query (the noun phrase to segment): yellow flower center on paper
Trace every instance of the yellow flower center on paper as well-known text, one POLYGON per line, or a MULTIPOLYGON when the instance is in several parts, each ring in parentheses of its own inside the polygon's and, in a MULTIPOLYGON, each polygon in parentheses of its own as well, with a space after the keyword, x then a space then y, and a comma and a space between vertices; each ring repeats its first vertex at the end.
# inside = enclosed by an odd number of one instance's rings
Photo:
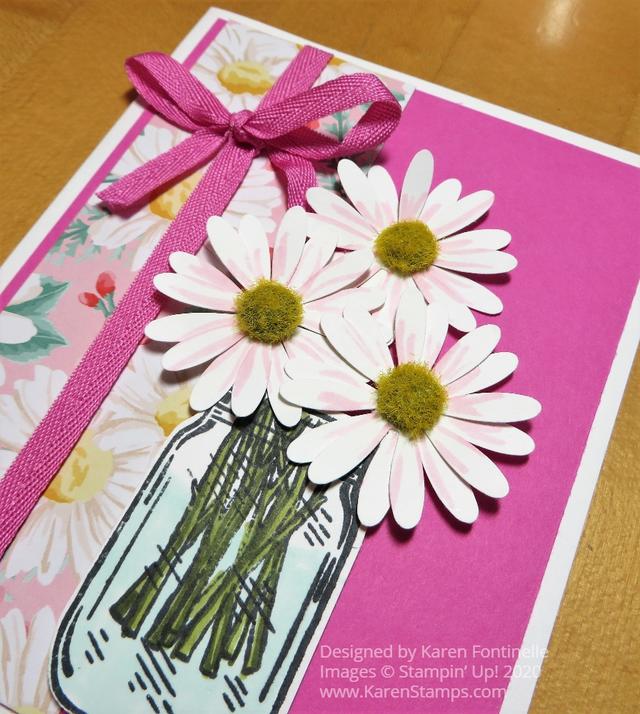
POLYGON ((30 706, 26 705, 27 706, 18 706, 15 710, 17 714, 45 714, 42 710, 35 707, 30 706))
POLYGON ((200 180, 202 172, 198 171, 172 187, 154 199, 149 205, 149 210, 156 215, 171 221, 174 219, 200 180))
POLYGON ((103 489, 113 472, 114 466, 114 460, 111 452, 101 450, 94 442, 94 432, 87 430, 73 450, 63 466, 45 491, 44 496, 53 501, 60 503, 85 502, 90 500, 103 489))
POLYGON ((191 390, 188 386, 169 393, 160 403, 154 415, 155 421, 164 433, 165 437, 169 436, 176 427, 192 415, 189 405, 189 401, 191 390))
POLYGON ((374 253, 379 262, 393 273, 405 277, 421 272, 429 268, 436 260, 438 253, 438 243, 435 236, 424 222, 417 220, 407 220, 398 222, 389 226, 379 233, 374 244, 374 253))
POLYGON ((303 305, 300 295, 286 286, 274 280, 261 279, 255 285, 239 294, 235 300, 237 325, 241 332, 251 339, 262 343, 271 344, 279 343, 291 338, 303 320, 303 305))
POLYGON ((255 95, 261 95, 271 88, 275 80, 269 73, 265 67, 258 63, 250 61, 237 61, 224 66, 219 70, 217 75, 220 82, 225 88, 233 94, 248 93, 255 95))
POLYGON ((397 430, 412 440, 420 439, 435 426, 443 414, 447 403, 447 392, 435 374, 425 364, 411 362, 401 364, 380 375, 377 381, 377 396, 376 409, 378 414, 397 430))

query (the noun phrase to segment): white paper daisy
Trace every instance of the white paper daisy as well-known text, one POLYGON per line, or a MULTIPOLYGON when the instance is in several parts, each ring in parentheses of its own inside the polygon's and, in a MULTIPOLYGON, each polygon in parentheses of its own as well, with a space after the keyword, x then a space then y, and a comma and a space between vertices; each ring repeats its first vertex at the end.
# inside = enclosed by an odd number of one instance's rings
MULTIPOLYGON (((136 251, 132 259, 132 270, 136 271, 140 269, 200 180, 203 172, 200 170, 169 188, 140 209, 132 216, 124 217, 108 214, 104 217, 89 223, 89 235, 94 245, 113 250, 132 243, 136 251)), ((268 232, 276 228, 271 214, 281 204, 281 191, 274 173, 265 157, 259 157, 253 161, 248 173, 223 215, 234 225, 238 225, 241 216, 248 212, 258 217, 268 232)), ((126 175, 182 142, 189 134, 178 129, 149 125, 117 164, 115 171, 120 176, 126 175)))
POLYGON ((498 326, 482 326, 465 335, 436 362, 447 332, 447 317, 439 304, 426 305, 420 293, 412 285, 402 296, 396 318, 395 345, 398 359, 396 366, 375 318, 358 307, 346 307, 343 316, 329 316, 320 323, 329 341, 345 361, 326 367, 301 358, 285 364, 287 376, 280 393, 289 402, 314 410, 329 412, 364 412, 357 416, 345 417, 315 428, 309 428, 289 446, 288 457, 296 463, 310 463, 309 479, 321 485, 346 475, 378 448, 367 469, 359 496, 358 517, 366 527, 379 523, 390 507, 398 525, 412 529, 420 519, 424 501, 423 469, 442 503, 458 520, 471 524, 479 513, 472 487, 496 499, 508 493, 508 483, 496 464, 476 446, 503 454, 524 455, 533 451, 533 440, 524 432, 507 423, 527 420, 539 414, 540 404, 531 397, 508 393, 480 391, 503 380, 514 371, 518 361, 512 353, 492 353, 501 335, 498 326))
POLYGON ((301 409, 283 400, 279 395, 285 360, 303 356, 323 362, 339 361, 319 332, 320 319, 328 314, 338 315, 346 304, 359 304, 366 311, 380 306, 385 298, 382 293, 351 286, 362 278, 371 265, 372 257, 368 250, 335 255, 335 241, 313 240, 305 243, 307 234, 306 215, 301 207, 293 207, 286 212, 278 228, 272 257, 265 232, 257 219, 250 215, 243 217, 238 231, 221 217, 212 217, 207 224, 210 243, 225 272, 199 258, 183 252, 172 253, 170 263, 175 272, 156 275, 155 286, 166 296, 204 310, 159 318, 147 326, 145 335, 154 340, 179 343, 166 352, 163 359, 164 369, 181 371, 213 360, 200 377, 192 392, 190 402, 193 409, 199 411, 212 407, 232 386, 231 407, 236 416, 248 416, 257 408, 266 391, 276 416, 283 425, 290 426, 299 422, 301 409))
POLYGON ((309 234, 313 237, 337 238, 337 247, 351 250, 368 248, 376 260, 367 285, 386 291, 385 307, 377 314, 387 338, 391 339, 394 316, 402 293, 410 282, 416 285, 428 303, 439 302, 446 308, 449 324, 465 333, 477 325, 470 308, 489 314, 497 314, 503 309, 500 299, 487 288, 462 274, 500 274, 511 270, 518 264, 514 257, 501 251, 510 242, 510 235, 504 230, 482 229, 459 232, 485 214, 495 200, 492 191, 481 190, 460 198, 461 184, 457 179, 447 179, 430 191, 433 172, 433 156, 428 150, 422 150, 413 157, 405 176, 400 197, 388 172, 382 166, 372 166, 367 175, 351 160, 340 160, 338 171, 342 186, 351 204, 326 189, 315 187, 308 191, 307 200, 316 213, 309 223, 309 234))

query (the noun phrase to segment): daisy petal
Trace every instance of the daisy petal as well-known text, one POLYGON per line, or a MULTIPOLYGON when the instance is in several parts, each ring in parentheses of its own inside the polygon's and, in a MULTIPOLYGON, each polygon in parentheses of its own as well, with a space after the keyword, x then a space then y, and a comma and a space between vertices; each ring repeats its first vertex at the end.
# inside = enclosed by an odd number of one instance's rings
POLYGON ((353 250, 370 247, 373 237, 366 237, 354 231, 350 226, 348 227, 343 224, 338 225, 333 221, 325 216, 314 214, 308 214, 308 224, 307 231, 310 238, 327 241, 335 247, 339 245, 341 249, 353 250))
POLYGON ((325 484, 347 474, 365 460, 386 434, 390 428, 386 423, 372 414, 364 415, 357 422, 354 418, 337 438, 328 445, 314 458, 308 470, 308 476, 311 482, 318 484, 325 484))
POLYGON ((284 345, 286 351, 289 359, 305 358, 318 363, 333 362, 342 362, 324 337, 306 329, 298 329, 292 338, 289 339, 284 345))
POLYGON ((382 306, 385 301, 385 294, 381 291, 368 290, 361 287, 345 289, 324 298, 305 304, 302 325, 308 329, 316 332, 320 332, 320 321, 326 314, 340 315, 345 307, 351 305, 359 305, 364 309, 370 312, 382 306))
POLYGON ((500 470, 492 460, 471 444, 465 440, 449 433, 438 425, 429 433, 429 438, 445 462, 463 479, 472 487, 492 498, 503 498, 509 491, 509 484, 500 470))
POLYGON ((162 364, 164 369, 172 371, 187 369, 207 362, 225 351, 234 344, 242 339, 243 335, 237 329, 233 323, 218 325, 214 328, 182 341, 172 347, 163 355, 162 364))
POLYGON ((9 311, 5 311, 0 316, 0 325, 1 329, 0 336, 3 344, 21 344, 26 342, 36 335, 38 331, 33 321, 29 318, 9 311))
POLYGON ((523 395, 499 392, 468 394, 450 398, 447 405, 446 414, 457 418, 488 423, 503 423, 524 421, 533 418, 541 412, 541 405, 536 399, 523 395))
POLYGON ((423 273, 417 274, 413 276, 415 282, 429 304, 440 304, 444 310, 446 315, 447 323, 452 325, 454 328, 463 332, 467 332, 475 328, 477 323, 475 318, 467 306, 455 300, 439 288, 431 279, 434 270, 430 270, 423 273))
POLYGON ((272 278, 284 284, 288 284, 301 258, 307 234, 307 219, 305 211, 298 205, 286 211, 278 227, 274 245, 272 263, 272 278))
POLYGON ((340 233, 344 232, 344 238, 347 242, 352 239, 354 235, 371 242, 376 236, 376 230, 348 203, 333 192, 323 188, 313 187, 308 190, 306 195, 308 203, 318 215, 322 217, 322 222, 332 224, 338 232, 338 247, 348 247, 342 244, 340 233))
POLYGON ((332 444, 339 436, 350 430, 352 425, 364 420, 369 421, 369 414, 352 417, 344 416, 338 416, 332 421, 313 427, 307 427, 302 434, 290 443, 287 449, 287 457, 295 463, 309 463, 328 446, 332 444))
POLYGON ((420 220, 430 225, 430 221, 436 217, 439 212, 457 201, 462 191, 462 186, 459 180, 455 179, 447 179, 434 188, 428 196, 423 209, 419 217, 420 220))
POLYGON ((445 245, 447 253, 460 252, 464 252, 470 250, 498 250, 507 246, 511 240, 511 236, 507 231, 498 229, 477 229, 472 231, 463 232, 451 237, 444 239, 439 242, 439 247, 441 251, 445 251, 445 245))
POLYGON ((393 340, 394 332, 394 324, 398 306, 401 297, 408 284, 408 280, 387 272, 386 270, 380 270, 363 284, 363 288, 379 289, 384 291, 386 296, 385 303, 375 314, 375 319, 381 327, 386 342, 389 343, 393 340))
POLYGON ((473 523, 477 518, 479 511, 475 497, 471 488, 462 481, 442 458, 429 439, 425 437, 418 444, 421 459, 428 478, 438 498, 452 515, 461 522, 468 523, 473 523))
POLYGON ((371 380, 376 380, 380 373, 391 366, 389 356, 382 362, 375 359, 374 355, 379 351, 376 345, 375 333, 367 335, 363 330, 356 330, 346 319, 329 315, 323 318, 321 322, 321 329, 335 350, 354 368, 371 380))
POLYGON ((354 283, 358 278, 362 278, 374 260, 373 254, 368 248, 343 254, 337 254, 322 271, 311 277, 299 290, 305 303, 331 294, 354 283))
POLYGON ((271 276, 271 269, 268 240, 263 227, 259 220, 254 216, 249 214, 242 217, 240 221, 239 230, 239 236, 244 242, 246 248, 248 273, 249 272, 254 276, 254 280, 262 278, 269 279, 271 276))
POLYGON ((337 171, 344 191, 355 208, 366 220, 377 233, 385 227, 380 220, 379 212, 376 205, 376 196, 366 175, 359 166, 349 159, 343 159, 339 161, 337 171))
POLYGON ((206 263, 203 259, 188 253, 180 251, 176 251, 170 255, 169 262, 172 269, 178 274, 203 283, 207 286, 212 287, 220 291, 225 291, 237 294, 239 290, 238 286, 223 273, 213 266, 206 263))
POLYGON ((395 346, 399 363, 412 362, 421 359, 424 349, 427 321, 427 307, 423 296, 417 288, 414 282, 410 281, 401 297, 395 319, 395 346))
POLYGON ((376 225, 388 226, 398 221, 398 197, 394 182, 386 169, 378 165, 374 165, 369 170, 367 176, 370 186, 372 187, 377 198, 376 203, 376 225))
POLYGON ((289 281, 289 286, 297 290, 311 278, 319 273, 329 261, 335 250, 335 241, 333 242, 316 238, 312 238, 304 245, 302 255, 298 264, 292 276, 289 281))
POLYGON ((356 388, 365 383, 364 378, 360 374, 353 370, 341 360, 336 359, 328 362, 321 362, 299 357, 299 358, 287 360, 284 365, 284 370, 289 377, 295 381, 305 379, 313 379, 339 381, 356 388))
POLYGON ((446 310, 442 305, 437 303, 427 305, 426 310, 427 314, 426 325, 426 335, 422 354, 417 360, 426 363, 430 368, 439 355, 448 331, 448 320, 446 310))
POLYGON ((533 440, 528 434, 513 426, 486 424, 479 423, 443 416, 439 423, 448 431, 482 448, 498 453, 516 456, 525 456, 533 452, 535 445, 533 440))
POLYGON ((212 216, 207 223, 207 231, 210 243, 218 257, 226 268, 240 284, 247 288, 257 281, 259 276, 252 271, 245 242, 241 240, 236 230, 224 218, 217 216, 212 216))
POLYGON ((449 397, 453 397, 473 393, 492 386, 500 382, 514 372, 519 361, 514 353, 502 352, 489 355, 483 362, 466 374, 448 385, 447 390, 449 397))
POLYGON ((399 212, 399 220, 411 220, 419 217, 425 205, 431 185, 433 175, 434 161, 431 152, 425 149, 415 154, 409 165, 405 175, 401 192, 399 212))
POLYGON ((300 420, 302 411, 299 406, 290 404, 280 396, 280 389, 282 384, 285 379, 284 364, 287 360, 286 353, 282 345, 275 345, 272 347, 271 366, 267 387, 267 391, 270 403, 276 417, 281 424, 286 427, 291 427, 296 425, 300 420))
POLYGON ((389 369, 393 367, 393 360, 390 353, 379 325, 368 311, 359 304, 347 304, 343 311, 344 318, 350 325, 349 329, 354 338, 359 340, 364 347, 368 350, 374 362, 382 369, 389 369))
POLYGON ((415 528, 420 519, 424 506, 425 490, 423 470, 416 444, 399 435, 391 469, 390 482, 389 486, 391 507, 395 520, 400 527, 407 529, 415 528))
POLYGON ((461 303, 486 314, 499 314, 503 308, 501 300, 484 286, 468 278, 453 272, 438 267, 434 265, 428 272, 431 281, 454 302, 461 303))
POLYGON ((375 390, 365 383, 354 383, 350 384, 342 380, 335 380, 311 378, 285 380, 281 386, 280 394, 284 400, 310 410, 330 412, 338 412, 368 410, 373 410, 375 401, 375 390))
POLYGON ((476 274, 497 274, 509 272, 517 266, 517 260, 511 255, 501 251, 485 250, 469 251, 464 253, 460 252, 449 252, 445 250, 441 250, 435 262, 437 266, 462 272, 476 274))
POLYGON ((392 462, 398 439, 398 433, 390 431, 383 438, 366 471, 358 496, 357 512, 360 523, 366 527, 377 525, 384 517, 390 506, 390 490, 389 485, 392 462))
POLYGON ((154 285, 160 292, 169 297, 186 304, 211 310, 231 312, 235 312, 235 298, 239 291, 234 285, 234 292, 218 288, 216 285, 208 285, 202 282, 185 276, 172 273, 164 273, 154 276, 154 285))
POLYGON ((493 203, 494 195, 491 191, 481 190, 468 195, 451 205, 438 212, 430 222, 429 227, 438 238, 442 238, 452 234, 471 224, 487 212, 493 203))
POLYGON ((270 360, 271 346, 253 343, 243 359, 236 374, 232 391, 231 407, 235 415, 239 417, 243 417, 251 415, 261 402, 267 387, 267 382, 270 370, 270 360))
POLYGON ((436 363, 434 370, 446 386, 476 367, 492 353, 500 338, 500 328, 495 325, 484 325, 465 335, 449 349, 443 357, 436 363))
POLYGON ((250 340, 242 339, 223 353, 212 362, 198 380, 191 394, 190 405, 194 411, 204 411, 218 402, 227 392, 233 384, 241 362, 252 346, 250 340))
POLYGON ((222 327, 226 328, 230 325, 235 324, 235 315, 199 312, 197 313, 182 313, 159 318, 147 324, 145 328, 145 335, 150 339, 163 342, 177 342, 195 337, 206 332, 222 327))

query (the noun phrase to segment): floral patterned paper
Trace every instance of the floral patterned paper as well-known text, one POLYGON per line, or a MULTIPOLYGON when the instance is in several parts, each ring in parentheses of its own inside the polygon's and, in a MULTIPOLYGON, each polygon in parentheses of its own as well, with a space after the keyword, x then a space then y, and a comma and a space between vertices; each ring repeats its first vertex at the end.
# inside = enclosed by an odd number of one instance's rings
MULTIPOLYGON (((188 403, 194 375, 181 373, 171 377, 161 369, 161 355, 148 343, 141 346, 59 474, 55 477, 0 564, 0 700, 18 710, 52 712, 57 710, 46 685, 46 659, 60 615, 134 495, 165 437, 191 414, 188 403)), ((58 237, 49 252, 0 316, 0 336, 11 335, 11 342, 0 342, 0 420, 9 427, 0 436, 0 473, 4 473, 39 422, 67 378, 198 181, 198 173, 177 184, 128 219, 109 215, 95 198, 85 206, 58 237)), ((231 111, 254 108, 299 50, 294 43, 228 22, 192 70, 231 111)), ((285 195, 267 159, 257 158, 224 215, 235 226, 247 212, 257 216, 273 242, 275 226, 286 209, 285 195)), ((109 183, 182 140, 184 132, 154 116, 103 182, 109 183)), ((328 117, 314 128, 342 138, 362 112, 362 108, 328 117)), ((318 82, 362 70, 335 57, 318 82)), ((404 107, 413 88, 382 77, 404 107)), ((335 188, 335 165, 319 166, 318 184, 335 188)), ((372 162, 372 154, 356 158, 361 165, 372 162)))

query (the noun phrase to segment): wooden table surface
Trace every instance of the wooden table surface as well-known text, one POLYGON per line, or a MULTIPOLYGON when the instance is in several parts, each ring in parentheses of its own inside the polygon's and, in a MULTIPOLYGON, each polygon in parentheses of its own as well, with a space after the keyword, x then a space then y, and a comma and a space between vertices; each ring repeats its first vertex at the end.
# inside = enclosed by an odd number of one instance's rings
MULTIPOLYGON (((627 149, 640 152, 640 2, 634 0, 303 0, 218 0, 217 5, 335 48, 513 109, 627 149)), ((0 85, 3 97, 0 118, 0 155, 2 159, 0 261, 13 248, 132 99, 121 64, 125 56, 152 49, 170 52, 211 3, 197 0, 0 0, 0 85)), ((550 645, 550 651, 530 710, 535 714, 636 713, 640 699, 639 572, 640 492, 638 482, 640 427, 640 360, 636 360, 550 645)))

